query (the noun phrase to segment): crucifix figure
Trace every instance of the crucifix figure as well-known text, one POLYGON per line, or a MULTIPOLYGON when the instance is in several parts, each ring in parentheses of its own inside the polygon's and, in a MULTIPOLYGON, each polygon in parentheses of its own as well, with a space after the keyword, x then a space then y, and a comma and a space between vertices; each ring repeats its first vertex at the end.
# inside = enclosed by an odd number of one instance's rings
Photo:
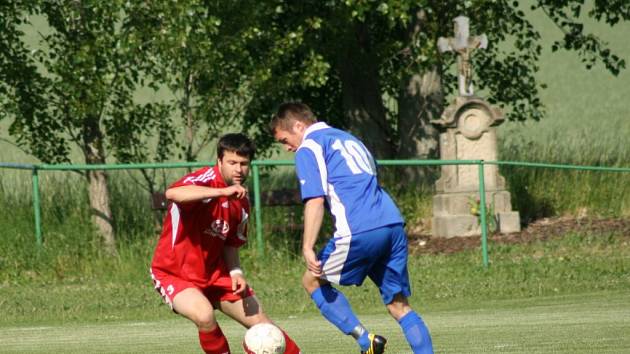
POLYGON ((472 51, 478 48, 486 49, 488 42, 485 33, 479 36, 469 37, 469 19, 464 16, 459 16, 454 19, 454 28, 455 36, 447 38, 441 37, 438 40, 438 50, 442 53, 449 51, 453 51, 459 54, 457 59, 458 63, 459 92, 460 96, 473 96, 472 75, 472 66, 470 60, 472 51))

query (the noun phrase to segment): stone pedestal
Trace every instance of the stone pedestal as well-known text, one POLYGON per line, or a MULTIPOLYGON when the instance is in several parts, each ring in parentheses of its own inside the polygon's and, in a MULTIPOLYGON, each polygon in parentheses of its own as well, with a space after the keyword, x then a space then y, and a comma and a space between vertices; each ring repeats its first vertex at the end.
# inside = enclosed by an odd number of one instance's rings
MULTIPOLYGON (((496 126, 502 123, 504 119, 501 110, 474 96, 460 96, 445 110, 440 119, 432 122, 441 129, 440 140, 441 160, 497 160, 496 126)), ((436 183, 437 194, 433 199, 433 218, 432 227, 434 236, 445 237, 479 235, 481 232, 477 210, 479 198, 479 174, 477 165, 446 165, 441 167, 441 177, 436 183)), ((505 188, 505 180, 499 173, 497 165, 484 165, 484 177, 489 226, 503 233, 507 233, 520 231, 520 220, 518 212, 512 212, 510 194, 505 188)))

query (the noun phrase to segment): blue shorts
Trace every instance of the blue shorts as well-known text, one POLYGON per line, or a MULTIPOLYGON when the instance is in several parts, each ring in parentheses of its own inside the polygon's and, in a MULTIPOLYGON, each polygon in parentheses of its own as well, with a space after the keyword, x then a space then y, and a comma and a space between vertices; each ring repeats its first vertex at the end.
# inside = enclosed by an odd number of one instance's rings
POLYGON ((318 257, 321 261, 324 275, 321 277, 332 283, 342 285, 361 285, 367 276, 378 286, 384 304, 388 304, 392 302, 394 296, 399 293, 406 297, 411 296, 407 265, 408 252, 407 245, 407 238, 402 224, 395 224, 349 236, 336 238, 331 238, 324 248, 319 253, 318 257))

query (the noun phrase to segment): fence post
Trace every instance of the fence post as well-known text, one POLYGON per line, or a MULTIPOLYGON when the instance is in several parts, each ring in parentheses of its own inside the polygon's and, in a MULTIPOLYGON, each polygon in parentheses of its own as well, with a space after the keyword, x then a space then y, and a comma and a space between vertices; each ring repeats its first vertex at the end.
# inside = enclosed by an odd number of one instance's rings
POLYGON ((32 169, 32 194, 34 214, 35 224, 35 233, 37 245, 40 247, 43 245, 41 227, 41 215, 39 185, 38 171, 38 167, 34 166, 32 169))
POLYGON ((484 166, 484 161, 482 160, 478 163, 479 179, 480 206, 479 210, 481 227, 481 238, 482 250, 483 264, 486 269, 488 266, 488 259, 487 238, 486 201, 485 193, 484 166))
POLYGON ((260 256, 264 256, 264 245, 262 223, 262 209, 260 193, 260 178, 259 165, 254 162, 252 165, 254 192, 255 211, 256 237, 256 242, 258 254, 260 256))

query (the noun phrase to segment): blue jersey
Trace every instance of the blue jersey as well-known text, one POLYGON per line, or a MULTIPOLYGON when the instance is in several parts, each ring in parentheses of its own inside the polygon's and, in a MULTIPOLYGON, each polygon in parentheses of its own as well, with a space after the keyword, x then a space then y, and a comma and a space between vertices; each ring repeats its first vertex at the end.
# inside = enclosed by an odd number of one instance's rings
POLYGON ((296 169, 301 189, 301 198, 305 200, 316 197, 325 197, 327 207, 335 219, 335 237, 347 236, 379 228, 384 226, 404 223, 401 214, 391 198, 378 184, 375 164, 372 156, 361 141, 347 132, 333 128, 322 122, 311 125, 306 131, 303 140, 296 154, 296 169))

